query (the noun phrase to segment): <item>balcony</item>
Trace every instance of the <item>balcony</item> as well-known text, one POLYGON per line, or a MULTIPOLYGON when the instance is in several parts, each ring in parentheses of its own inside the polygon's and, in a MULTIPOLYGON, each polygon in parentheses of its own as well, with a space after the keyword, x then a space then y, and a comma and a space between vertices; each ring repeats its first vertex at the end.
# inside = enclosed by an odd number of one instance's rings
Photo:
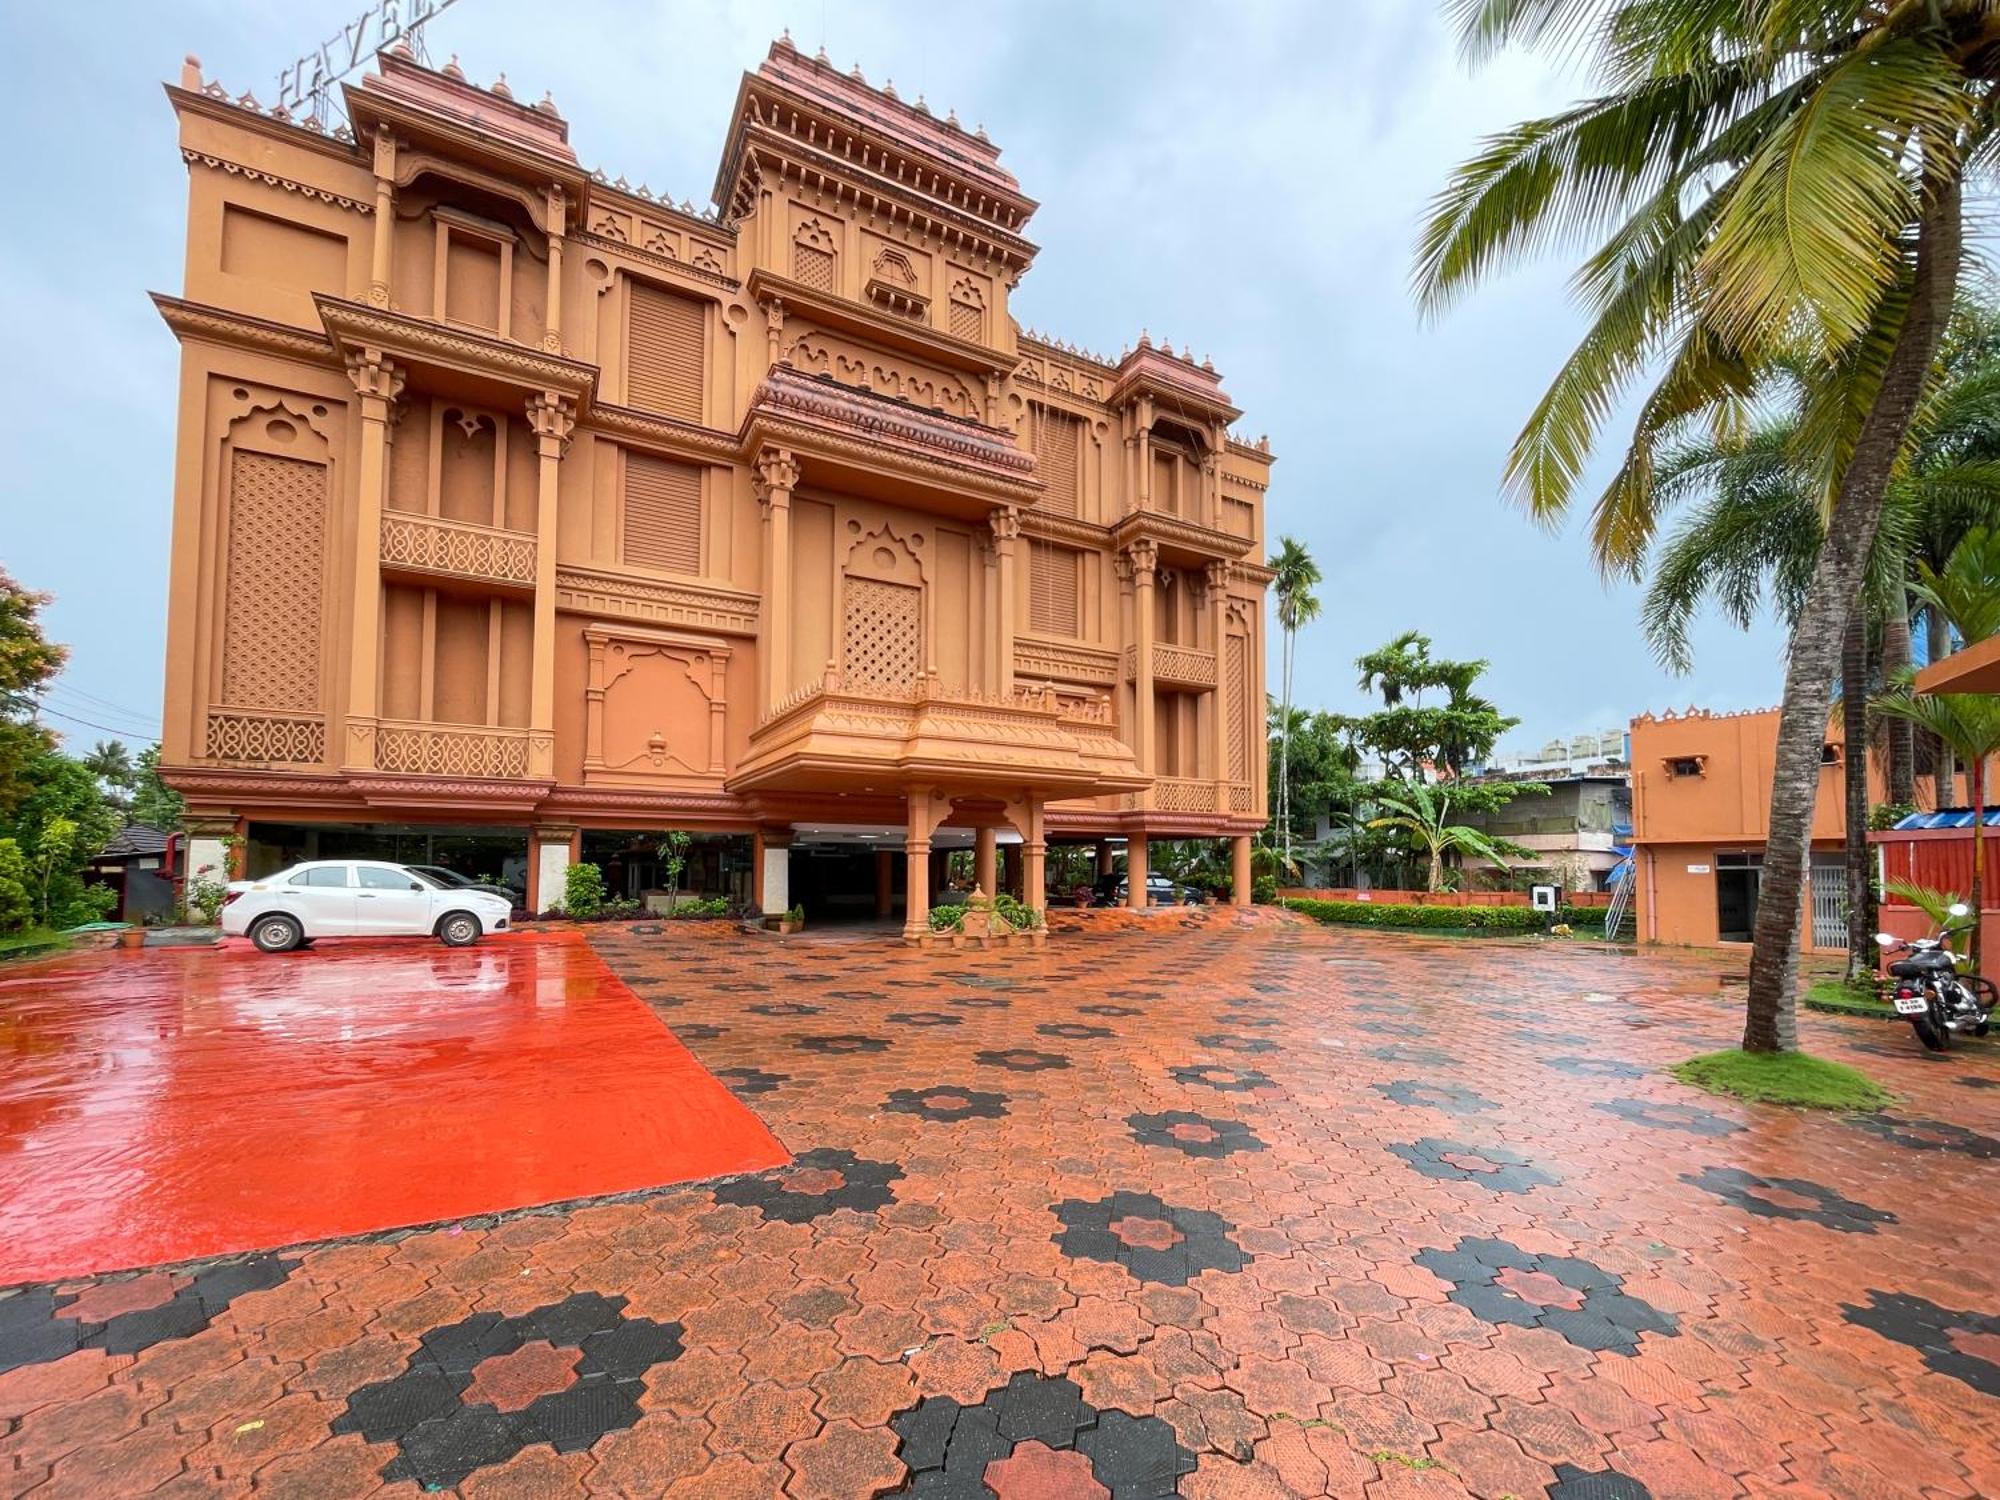
POLYGON ((530 733, 529 729, 381 720, 375 731, 375 767, 380 772, 408 775, 490 779, 524 778, 530 774, 530 733))
MULTIPOLYGON (((1157 642, 1152 645, 1152 676, 1156 687, 1196 692, 1213 691, 1217 685, 1217 666, 1214 652, 1157 642)), ((1137 677, 1138 649, 1136 645, 1125 647, 1123 671, 1127 681, 1137 677)))
POLYGON ((1150 811, 1172 814, 1245 816, 1255 814, 1255 791, 1250 783, 1218 782, 1206 779, 1158 777, 1142 803, 1150 811))
POLYGON ((385 572, 415 574, 433 582, 441 580, 507 591, 533 592, 536 579, 538 543, 534 534, 432 516, 392 511, 383 514, 380 541, 381 566, 385 572))
POLYGON ((218 705, 207 712, 202 758, 242 765, 269 766, 273 765, 316 766, 325 761, 326 737, 325 721, 322 716, 218 705))

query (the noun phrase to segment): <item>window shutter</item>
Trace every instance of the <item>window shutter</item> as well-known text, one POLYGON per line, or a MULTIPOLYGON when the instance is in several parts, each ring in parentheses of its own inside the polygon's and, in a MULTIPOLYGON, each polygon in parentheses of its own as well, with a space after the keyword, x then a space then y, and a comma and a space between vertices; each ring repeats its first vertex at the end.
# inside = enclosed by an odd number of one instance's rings
POLYGON ((630 405, 691 422, 701 422, 704 375, 704 309, 699 301, 635 280, 630 287, 631 298, 627 346, 627 392, 630 405))
POLYGON ((1080 421, 1062 412, 1039 406, 1035 409, 1034 436, 1037 458, 1037 474, 1047 487, 1039 508, 1050 513, 1072 516, 1079 514, 1079 478, 1078 473, 1080 421))
POLYGON ((1075 638, 1079 633, 1078 585, 1079 553, 1074 549, 1030 538, 1029 551, 1030 573, 1030 628, 1039 633, 1075 638))
POLYGON ((629 452, 625 455, 625 480, 621 552, 625 563, 696 576, 702 572, 701 549, 702 480, 699 468, 629 452))

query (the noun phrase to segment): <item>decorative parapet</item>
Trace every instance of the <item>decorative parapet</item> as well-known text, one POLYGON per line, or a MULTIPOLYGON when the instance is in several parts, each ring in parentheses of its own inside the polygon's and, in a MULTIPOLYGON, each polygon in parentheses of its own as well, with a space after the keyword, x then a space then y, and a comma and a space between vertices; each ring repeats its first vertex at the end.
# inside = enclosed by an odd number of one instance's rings
MULTIPOLYGON (((1156 641, 1152 649, 1152 674, 1156 686, 1210 692, 1216 688, 1218 679, 1215 653, 1156 641)), ((1124 650, 1123 671, 1126 680, 1134 680, 1137 674, 1138 647, 1129 644, 1124 650)))
POLYGON ((562 611, 662 625, 678 626, 741 636, 756 635, 760 603, 758 595, 706 585, 662 582, 599 569, 559 566, 556 577, 556 606, 562 611))
POLYGON ((390 511, 383 514, 381 533, 381 563, 387 567, 532 589, 536 580, 537 539, 533 534, 436 517, 390 511))
POLYGON ((247 765, 319 766, 326 760, 326 730, 324 716, 219 705, 207 713, 202 755, 204 759, 247 765))
POLYGON ((1212 814, 1222 810, 1218 805, 1217 785, 1214 781, 1163 777, 1154 779, 1150 796, 1150 805, 1153 810, 1165 812, 1212 814))
POLYGON ((504 728, 383 720, 378 724, 375 737, 375 765, 379 771, 415 775, 507 779, 528 776, 531 732, 524 728, 504 728))
POLYGON ((1110 688, 1117 680, 1119 655, 1112 650, 1018 634, 1015 643, 1015 669, 1017 678, 1044 679, 1110 688))

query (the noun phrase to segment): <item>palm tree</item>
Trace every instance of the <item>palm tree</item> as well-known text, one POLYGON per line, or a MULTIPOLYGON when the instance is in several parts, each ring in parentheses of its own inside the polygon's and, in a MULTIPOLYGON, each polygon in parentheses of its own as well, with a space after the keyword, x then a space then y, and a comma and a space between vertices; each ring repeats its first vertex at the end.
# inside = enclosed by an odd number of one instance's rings
POLYGON ((1427 891, 1436 892, 1443 889, 1443 860, 1446 853, 1470 854, 1505 868, 1504 856, 1529 857, 1532 852, 1518 844, 1491 836, 1476 827, 1448 823, 1451 799, 1449 790, 1418 781, 1403 784, 1398 792, 1382 791, 1375 799, 1379 807, 1389 810, 1370 819, 1367 826, 1372 829, 1395 828, 1408 834, 1413 844, 1428 855, 1427 891))
POLYGON ((1289 783, 1289 766, 1295 645, 1298 629, 1318 616, 1322 605, 1312 590, 1322 579, 1321 572, 1305 547, 1291 536, 1282 536, 1278 553, 1270 559, 1278 619, 1284 636, 1281 662, 1282 716, 1280 723, 1280 769, 1277 816, 1281 832, 1283 858, 1288 867, 1292 865, 1289 783))
POLYGON ((1839 652, 1904 437, 1923 398, 1959 277, 1963 173, 1993 133, 1987 92, 2000 64, 1990 0, 1450 0, 1468 50, 1482 56, 1509 44, 1546 45, 1591 61, 1604 91, 1559 114, 1515 127, 1490 140, 1437 197, 1421 240, 1416 277, 1421 303, 1433 312, 1499 265, 1554 243, 1596 242, 1576 281, 1594 321, 1517 439, 1506 473, 1510 486, 1534 517, 1553 524, 1568 512, 1603 424, 1644 371, 1663 371, 1638 411, 1632 442, 1593 512, 1592 545, 1600 567, 1613 574, 1634 569, 1657 525, 1656 455, 1699 422, 1742 426, 1761 373, 1783 358, 1813 372, 1802 436, 1827 524, 1788 650, 1743 1045, 1755 1053, 1794 1049, 1797 938, 1824 729, 1839 652))
POLYGON ((1988 758, 2000 753, 2000 696, 1976 694, 1933 695, 1916 693, 1908 676, 1875 702, 1879 712, 1907 720, 1933 734, 1967 764, 1970 797, 1973 804, 1973 858, 1970 902, 1974 915, 1971 956, 1975 973, 1980 969, 1982 922, 1976 919, 1983 909, 1985 858, 1984 818, 1985 806, 1984 772, 1988 758))
POLYGON ((83 758, 83 763, 92 774, 113 788, 130 788, 135 781, 136 771, 129 749, 119 740, 105 741, 98 740, 88 755, 83 758))

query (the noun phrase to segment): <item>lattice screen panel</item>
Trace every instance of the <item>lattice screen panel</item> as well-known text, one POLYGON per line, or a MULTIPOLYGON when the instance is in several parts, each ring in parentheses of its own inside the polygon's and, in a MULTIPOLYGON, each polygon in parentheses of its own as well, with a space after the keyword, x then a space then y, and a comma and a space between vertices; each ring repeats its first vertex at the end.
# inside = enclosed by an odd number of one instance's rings
POLYGON ((954 299, 949 305, 949 332, 956 337, 976 342, 982 338, 984 329, 984 315, 982 309, 972 304, 954 299))
POLYGON ((1226 643, 1227 722, 1226 726, 1229 760, 1229 780, 1239 782, 1249 780, 1248 761, 1249 757, 1246 707, 1251 688, 1247 637, 1231 634, 1226 643))
POLYGON ((852 577, 846 581, 843 667, 849 682, 881 686, 904 687, 916 682, 922 667, 922 589, 912 586, 852 577))
POLYGON ((321 627, 326 514, 326 468, 319 463, 239 450, 232 455, 227 551, 227 592, 222 643, 222 702, 234 707, 314 711, 320 708, 321 627))
POLYGON ((827 292, 835 292, 835 256, 832 252, 801 243, 794 243, 794 278, 810 287, 827 292))

